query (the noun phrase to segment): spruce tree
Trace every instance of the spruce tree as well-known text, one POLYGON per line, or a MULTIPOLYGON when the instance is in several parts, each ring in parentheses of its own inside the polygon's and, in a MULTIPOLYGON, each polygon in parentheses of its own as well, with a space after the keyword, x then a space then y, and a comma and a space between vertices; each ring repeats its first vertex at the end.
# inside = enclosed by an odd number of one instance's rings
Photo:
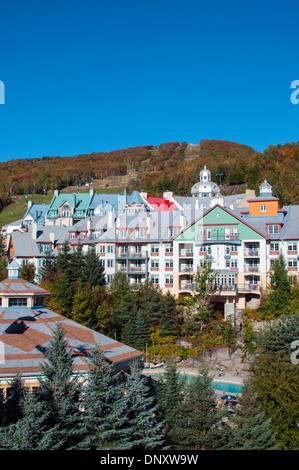
POLYGON ((83 283, 89 283, 92 287, 104 285, 105 281, 104 270, 101 264, 94 245, 91 245, 88 250, 85 256, 85 263, 82 275, 83 283))
POLYGON ((225 411, 218 408, 217 406, 215 393, 211 385, 212 379, 207 369, 203 368, 190 382, 187 387, 183 403, 180 405, 177 416, 178 424, 176 443, 175 448, 179 449, 196 450, 213 450, 228 449, 230 428, 222 422, 225 415, 225 411))
POLYGON ((56 261, 51 252, 47 251, 43 261, 43 265, 40 270, 39 273, 39 277, 41 282, 43 283, 52 282, 55 274, 56 272, 56 261))
POLYGON ((7 425, 11 424, 16 422, 23 417, 23 413, 21 405, 24 395, 26 392, 25 386, 21 375, 18 371, 10 383, 10 387, 7 390, 7 396, 6 401, 4 405, 5 423, 7 425))
POLYGON ((62 273, 63 273, 69 276, 71 259, 72 255, 71 248, 67 240, 63 243, 62 248, 58 254, 56 260, 56 269, 62 273))
POLYGON ((177 412, 184 399, 184 393, 186 385, 186 377, 181 378, 177 370, 176 364, 173 358, 170 358, 166 364, 165 371, 159 378, 158 384, 155 386, 156 390, 158 409, 158 415, 165 424, 165 433, 170 443, 175 442, 179 437, 177 427, 178 423, 177 418, 177 412))
POLYGON ((47 404, 47 409, 49 416, 47 423, 48 429, 55 427, 58 442, 61 442, 61 450, 76 448, 82 434, 81 426, 82 420, 79 412, 81 387, 78 377, 74 377, 72 354, 69 348, 63 330, 58 322, 48 348, 45 351, 46 359, 45 363, 41 364, 42 376, 38 393, 39 398, 47 404))
POLYGON ((137 367, 132 367, 130 373, 126 374, 126 381, 122 399, 117 402, 116 415, 113 428, 110 431, 109 436, 110 442, 115 444, 112 448, 120 450, 135 450, 139 451, 152 450, 161 450, 165 448, 165 434, 163 422, 159 421, 157 415, 157 405, 147 377, 142 376, 137 367))
POLYGON ((7 251, 2 234, 0 234, 0 281, 5 280, 7 277, 7 251))
POLYGON ((232 450, 276 450, 275 437, 271 432, 270 421, 265 415, 265 411, 262 411, 257 399, 257 395, 253 391, 250 382, 245 380, 242 386, 242 394, 238 399, 238 404, 235 408, 235 414, 233 415, 232 422, 234 425, 231 437, 230 445, 232 450))
POLYGON ((69 267, 70 269, 69 278, 70 282, 74 285, 79 285, 79 287, 82 283, 84 270, 85 268, 85 254, 84 256, 82 245, 79 243, 70 258, 70 263, 69 267))
POLYGON ((121 397, 122 386, 119 382, 119 378, 118 374, 113 374, 113 366, 106 361, 105 357, 100 345, 96 344, 91 353, 89 364, 89 369, 83 396, 82 406, 84 410, 83 417, 83 425, 84 437, 79 447, 83 449, 96 450, 108 448, 113 444, 110 441, 111 430, 114 426, 115 417, 115 409, 121 397))
POLYGON ((10 450, 54 450, 60 447, 60 443, 57 440, 57 436, 58 426, 53 428, 47 429, 47 422, 49 413, 45 409, 45 403, 38 400, 35 394, 28 391, 27 390, 21 401, 22 418, 6 427, 1 434, 1 445, 3 449, 10 450))

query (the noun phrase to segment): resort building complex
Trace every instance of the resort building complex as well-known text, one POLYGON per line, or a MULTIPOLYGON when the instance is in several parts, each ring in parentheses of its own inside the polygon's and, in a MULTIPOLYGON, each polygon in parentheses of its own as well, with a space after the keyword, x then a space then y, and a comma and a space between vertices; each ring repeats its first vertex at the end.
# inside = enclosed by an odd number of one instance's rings
POLYGON ((211 174, 206 167, 200 172, 200 181, 193 186, 190 197, 175 196, 172 192, 166 191, 162 197, 150 197, 144 192, 135 191, 131 194, 97 194, 92 190, 88 193, 68 194, 56 192, 50 204, 36 206, 29 202, 27 211, 23 219, 3 228, 2 233, 7 245, 10 261, 14 260, 20 264, 34 262, 38 279, 47 253, 57 256, 66 239, 74 251, 80 243, 85 252, 93 244, 104 269, 107 285, 118 271, 125 273, 130 284, 139 284, 146 280, 174 295, 192 295, 196 288, 194 273, 203 269, 205 259, 211 260, 211 267, 215 276, 213 298, 214 306, 226 315, 235 310, 259 306, 262 290, 267 286, 274 261, 283 253, 291 280, 298 275, 299 217, 299 206, 283 206, 280 200, 272 195, 272 188, 266 180, 260 185, 258 197, 251 189, 242 194, 222 196, 218 186, 211 181, 211 174))

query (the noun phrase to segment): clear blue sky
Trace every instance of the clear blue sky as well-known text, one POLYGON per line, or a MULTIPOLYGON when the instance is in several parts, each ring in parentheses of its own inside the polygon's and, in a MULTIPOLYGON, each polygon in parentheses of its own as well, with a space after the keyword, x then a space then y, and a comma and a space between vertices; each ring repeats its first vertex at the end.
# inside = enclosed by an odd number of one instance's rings
POLYGON ((290 100, 292 80, 299 80, 299 1, 255 1, 145 0, 109 1, 17 0, 0 3, 0 79, 5 85, 5 104, 0 106, 0 161, 23 157, 29 158, 53 155, 72 155, 173 141, 197 143, 202 139, 224 139, 246 144, 262 152, 268 145, 299 140, 299 105, 293 105, 290 100))

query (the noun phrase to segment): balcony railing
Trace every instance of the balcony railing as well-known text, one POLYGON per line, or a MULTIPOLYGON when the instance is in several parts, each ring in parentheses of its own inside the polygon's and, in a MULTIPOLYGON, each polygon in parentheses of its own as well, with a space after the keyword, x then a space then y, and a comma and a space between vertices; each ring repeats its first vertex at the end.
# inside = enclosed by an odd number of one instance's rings
POLYGON ((216 234, 218 235, 208 236, 198 236, 197 241, 205 241, 209 242, 209 241, 213 242, 218 241, 239 241, 239 234, 228 234, 230 235, 216 234))
POLYGON ((193 272, 194 268, 193 266, 189 266, 183 265, 179 267, 179 272, 189 272, 187 273, 193 272))
POLYGON ((138 259, 144 259, 148 257, 148 252, 146 251, 137 252, 133 250, 122 251, 120 250, 116 250, 116 258, 129 259, 127 258, 138 259))
POLYGON ((183 249, 181 251, 180 249, 179 256, 180 257, 193 257, 193 250, 183 249))
POLYGON ((245 272, 259 272, 260 269, 259 265, 255 266, 251 266, 245 265, 245 272))
POLYGON ((259 257, 259 249, 246 249, 244 253, 244 256, 249 257, 259 257))

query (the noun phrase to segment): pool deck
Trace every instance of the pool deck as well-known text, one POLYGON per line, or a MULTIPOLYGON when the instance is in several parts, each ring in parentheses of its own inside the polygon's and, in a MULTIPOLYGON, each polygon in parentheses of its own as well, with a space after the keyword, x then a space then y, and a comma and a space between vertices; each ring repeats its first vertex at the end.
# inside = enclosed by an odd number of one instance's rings
MULTIPOLYGON (((238 384, 242 384, 243 381, 245 377, 242 375, 234 375, 226 372, 221 376, 220 377, 219 372, 211 371, 210 374, 213 378, 214 381, 233 383, 238 384)), ((197 375, 198 373, 198 368, 185 367, 178 365, 177 369, 178 373, 183 374, 192 374, 197 375)), ((165 367, 163 366, 159 366, 161 367, 151 368, 147 368, 143 369, 142 373, 150 375, 152 373, 158 374, 161 373, 165 372, 165 367)))

